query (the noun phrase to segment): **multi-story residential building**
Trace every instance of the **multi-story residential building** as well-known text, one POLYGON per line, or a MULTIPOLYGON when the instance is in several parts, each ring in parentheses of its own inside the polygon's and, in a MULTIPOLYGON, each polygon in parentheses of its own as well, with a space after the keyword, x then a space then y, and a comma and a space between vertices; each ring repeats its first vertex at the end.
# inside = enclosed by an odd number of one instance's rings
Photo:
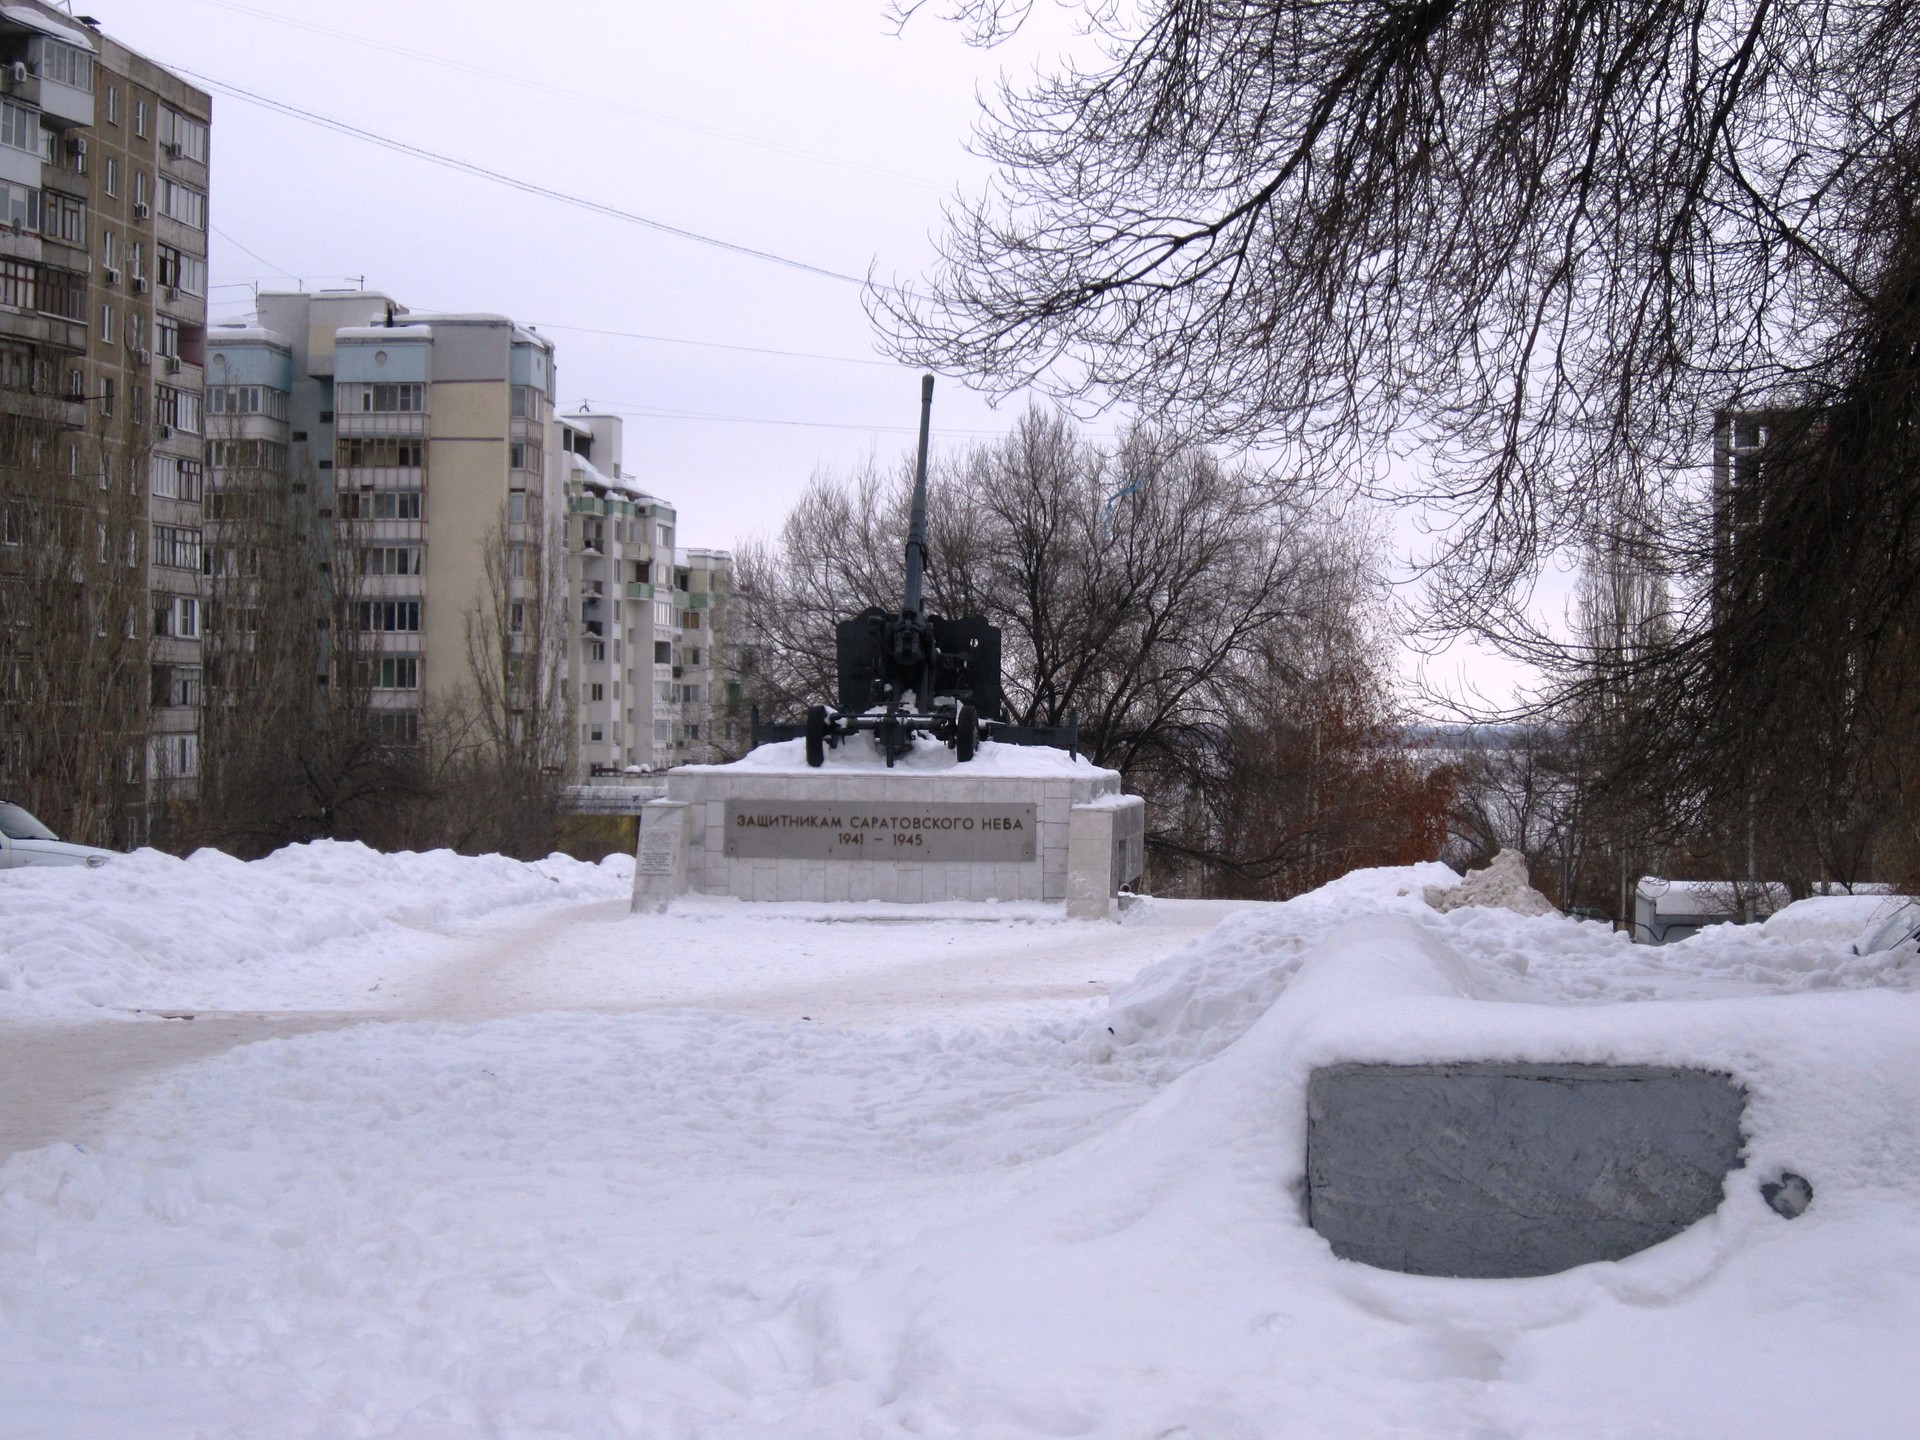
MULTIPOLYGON (((96 23, 30 0, 0 6, 0 405, 14 422, 49 427, 59 435, 7 458, 0 476, 0 572, 16 576, 15 600, 47 609, 51 597, 26 593, 33 552, 88 538, 69 564, 91 598, 113 597, 86 618, 86 640, 116 674, 127 671, 125 646, 140 649, 138 700, 86 743, 95 752, 111 751, 121 797, 89 813, 90 838, 124 843, 144 836, 148 797, 171 783, 189 788, 197 771, 201 667, 202 375, 206 329, 206 257, 210 98, 101 32, 96 23), (27 471, 98 479, 56 496, 27 471), (139 602, 121 604, 132 571, 139 602), (101 832, 105 810, 113 812, 113 834, 101 832)), ((82 711, 43 695, 45 727, 82 711)), ((71 616, 25 615, 28 624, 56 627, 71 616)))
POLYGON ((557 420, 567 502, 567 564, 578 619, 571 655, 582 770, 589 775, 660 768, 721 757, 724 738, 714 730, 731 583, 731 557, 727 552, 676 547, 677 516, 671 505, 649 493, 622 470, 622 420, 585 411, 557 420))
POLYGON ((388 733, 403 739, 416 736, 423 699, 466 704, 479 685, 476 626, 496 628, 480 645, 494 647, 517 678, 537 639, 528 620, 550 574, 555 604, 563 604, 555 539, 552 445, 553 345, 501 315, 416 315, 383 293, 357 290, 260 294, 254 325, 215 329, 210 346, 214 395, 213 484, 217 492, 231 467, 282 466, 291 505, 305 507, 331 573, 332 623, 355 631, 355 675, 316 675, 317 682, 365 687, 388 733))

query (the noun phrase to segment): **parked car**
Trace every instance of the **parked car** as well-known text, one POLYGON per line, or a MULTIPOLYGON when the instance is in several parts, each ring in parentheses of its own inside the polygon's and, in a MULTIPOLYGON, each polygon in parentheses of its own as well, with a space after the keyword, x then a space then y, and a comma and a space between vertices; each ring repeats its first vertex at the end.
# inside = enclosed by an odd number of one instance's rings
POLYGON ((32 866, 81 865, 96 869, 117 858, 117 852, 62 841, 46 826, 20 805, 0 799, 0 870, 32 866))

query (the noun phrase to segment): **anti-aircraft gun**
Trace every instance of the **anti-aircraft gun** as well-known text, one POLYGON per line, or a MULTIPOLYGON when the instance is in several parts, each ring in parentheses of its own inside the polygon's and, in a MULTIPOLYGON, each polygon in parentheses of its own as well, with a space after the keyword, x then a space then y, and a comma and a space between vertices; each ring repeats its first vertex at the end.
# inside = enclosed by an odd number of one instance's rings
POLYGON ((898 613, 874 606, 836 625, 837 705, 816 704, 808 710, 804 725, 761 724, 756 715, 751 739, 755 745, 804 737, 807 764, 821 767, 826 752, 861 732, 872 732, 889 765, 910 751, 915 735, 929 735, 953 748, 959 762, 971 761, 984 741, 1077 749, 1078 723, 1072 716, 1061 726, 1019 726, 1005 720, 1001 687, 1001 631, 980 614, 951 621, 928 613, 925 602, 928 464, 933 375, 922 376, 918 451, 905 559, 904 594, 898 613))

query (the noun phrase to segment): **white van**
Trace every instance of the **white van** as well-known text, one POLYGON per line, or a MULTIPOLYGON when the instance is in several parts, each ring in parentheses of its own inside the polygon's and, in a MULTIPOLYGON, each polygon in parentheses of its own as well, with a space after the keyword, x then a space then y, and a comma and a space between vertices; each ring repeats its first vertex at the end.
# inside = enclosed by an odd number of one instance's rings
POLYGON ((0 870, 32 866, 77 865, 98 868, 118 857, 116 852, 62 841, 27 810, 9 801, 0 800, 0 870))

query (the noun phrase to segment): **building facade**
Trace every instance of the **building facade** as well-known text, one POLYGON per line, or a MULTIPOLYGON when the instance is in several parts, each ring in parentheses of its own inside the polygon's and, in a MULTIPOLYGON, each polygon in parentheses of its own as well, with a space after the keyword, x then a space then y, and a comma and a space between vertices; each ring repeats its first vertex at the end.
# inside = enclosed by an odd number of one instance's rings
POLYGON ((587 776, 660 769, 724 756, 716 704, 727 640, 732 561, 727 551, 679 548, 674 507, 645 490, 622 469, 623 428, 620 417, 583 412, 559 418, 556 426, 566 490, 568 579, 578 623, 571 640, 570 670, 577 717, 580 771, 587 776))
POLYGON ((174 789, 190 790, 198 773, 202 662, 203 390, 206 328, 210 97, 81 20, 32 0, 0 7, 0 402, 14 442, 0 459, 0 572, 12 630, 25 624, 61 642, 42 657, 16 637, 3 682, 12 687, 0 755, 0 788, 27 784, 5 770, 58 765, 65 799, 53 809, 85 838, 122 845, 144 839, 151 799, 174 789), (48 747, 70 727, 78 737, 70 766, 48 747), (87 768, 112 770, 114 795, 103 799, 87 768), (77 590, 66 600, 54 590, 62 568, 77 590), (104 694, 123 695, 108 711, 95 702, 104 694))
POLYGON ((525 710, 526 696, 485 691, 494 680, 535 691, 540 605, 562 606, 552 432, 554 369, 552 343, 505 317, 485 314, 416 315, 384 293, 359 291, 260 293, 253 324, 214 330, 210 358, 215 433, 209 448, 216 491, 248 466, 271 465, 282 473, 289 503, 317 539, 310 551, 330 575, 323 623, 353 632, 317 653, 325 657, 315 684, 364 690, 387 735, 416 739, 423 703, 525 710))

